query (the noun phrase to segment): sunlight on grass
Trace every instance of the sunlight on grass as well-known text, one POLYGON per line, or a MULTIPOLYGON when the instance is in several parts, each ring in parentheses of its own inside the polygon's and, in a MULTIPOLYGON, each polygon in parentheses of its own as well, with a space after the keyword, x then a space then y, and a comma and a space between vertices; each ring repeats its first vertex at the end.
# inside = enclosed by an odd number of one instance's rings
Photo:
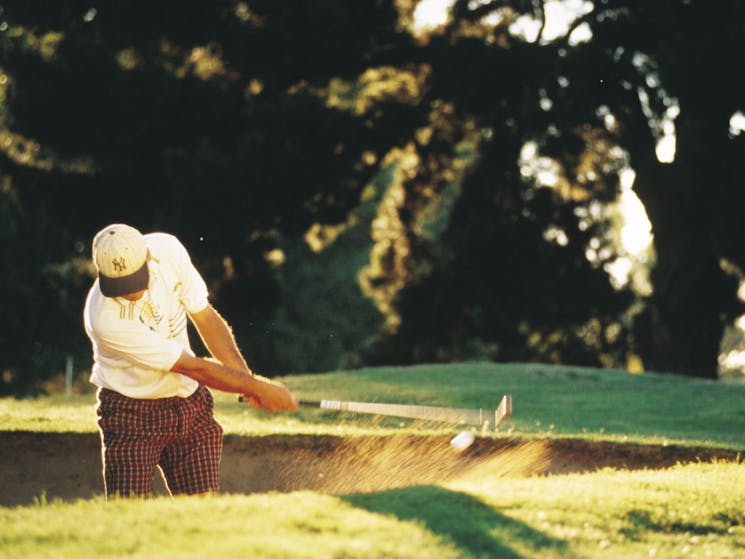
POLYGON ((95 393, 86 395, 60 396, 60 395, 28 399, 0 398, 0 429, 7 431, 15 431, 22 430, 44 432, 96 432, 95 399, 95 393))
MULTIPOLYGON (((739 463, 681 465, 666 470, 633 472, 605 470, 592 474, 524 478, 504 471, 499 475, 467 475, 442 485, 419 485, 391 490, 334 496, 305 491, 283 494, 231 495, 204 499, 186 498, 103 502, 99 499, 65 504, 40 500, 35 507, 0 508, 0 555, 11 557, 119 557, 164 558, 205 555, 220 557, 330 558, 334 557, 407 558, 488 557, 535 559, 606 557, 612 559, 643 557, 695 557, 732 558, 745 546, 745 470, 739 463)), ((534 457, 536 449, 523 449, 534 457)))
MULTIPOLYGON (((604 557, 735 557, 745 543, 745 469, 740 462, 678 466, 664 470, 631 472, 607 470, 591 475, 574 475, 524 479, 456 480, 447 486, 474 494, 499 510, 509 511, 510 516, 557 540, 573 542, 571 557, 596 557, 601 551, 604 557)), ((500 534, 501 538, 509 538, 510 534, 500 534)))
MULTIPOLYGON (((504 445, 495 453, 455 454, 447 443, 455 427, 310 409, 293 414, 265 415, 237 402, 235 395, 215 392, 216 412, 228 435, 327 435, 333 450, 319 460, 314 445, 287 447, 292 468, 284 473, 275 457, 272 475, 285 481, 283 492, 220 496, 206 499, 178 498, 105 502, 99 498, 75 502, 48 502, 41 490, 35 506, 0 508, 0 557, 170 557, 198 556, 280 558, 403 558, 496 557, 508 559, 693 557, 734 558, 745 548, 745 469, 742 462, 695 463, 652 471, 603 470, 586 474, 547 475, 559 438, 719 447, 741 450, 745 445, 745 385, 654 374, 632 375, 616 371, 532 364, 463 363, 459 364, 372 368, 282 379, 300 397, 494 409, 503 393, 514 397, 514 415, 502 431, 481 436, 499 438, 504 445)), ((94 394, 24 400, 0 399, 0 420, 4 431, 95 433, 94 394)), ((292 440, 279 437, 272 444, 285 445, 292 440)))
MULTIPOLYGON (((456 364, 368 368, 322 374, 292 376, 281 379, 299 396, 308 399, 334 399, 494 409, 504 394, 512 394, 514 401, 513 418, 500 428, 500 434, 539 437, 567 436, 600 440, 719 446, 738 450, 745 447, 745 414, 741 403, 745 400, 745 384, 712 381, 674 375, 648 373, 637 375, 612 370, 531 364, 460 363, 456 364)), ((216 414, 228 434, 363 434, 388 429, 398 430, 412 425, 412 421, 389 418, 371 424, 369 417, 302 408, 297 414, 265 414, 238 403, 235 395, 215 392, 216 414)), ((70 396, 57 396, 28 400, 0 399, 0 420, 3 430, 24 430, 54 432, 95 432, 94 394, 70 396)))
POLYGON ((100 557, 177 558, 203 556, 227 558, 238 557, 308 558, 341 557, 371 558, 392 557, 428 558, 435 557, 458 557, 457 551, 445 541, 413 522, 403 522, 351 506, 339 498, 306 492, 288 494, 269 494, 201 499, 197 498, 159 499, 147 501, 83 501, 68 505, 56 503, 35 507, 0 510, 0 555, 14 557, 54 558, 65 557, 100 557))

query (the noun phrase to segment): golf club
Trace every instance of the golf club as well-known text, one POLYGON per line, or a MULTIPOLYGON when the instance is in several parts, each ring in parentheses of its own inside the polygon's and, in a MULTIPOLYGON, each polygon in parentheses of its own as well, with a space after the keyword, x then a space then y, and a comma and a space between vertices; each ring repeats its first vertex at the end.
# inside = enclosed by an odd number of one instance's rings
MULTIPOLYGON (((504 395, 496 409, 492 410, 401 404, 329 400, 310 400, 300 399, 299 404, 305 407, 312 407, 336 411, 399 417, 456 424, 474 425, 486 430, 493 426, 496 431, 499 425, 510 417, 512 413, 512 396, 504 395)), ((238 401, 244 401, 244 397, 240 397, 238 401)))

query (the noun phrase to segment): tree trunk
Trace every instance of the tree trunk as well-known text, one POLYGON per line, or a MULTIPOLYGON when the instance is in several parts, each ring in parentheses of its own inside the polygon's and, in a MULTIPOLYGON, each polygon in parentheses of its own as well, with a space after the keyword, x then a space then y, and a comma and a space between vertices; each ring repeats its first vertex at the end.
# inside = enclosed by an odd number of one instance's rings
POLYGON ((721 270, 716 257, 708 248, 706 240, 692 231, 665 228, 657 221, 655 242, 658 258, 652 277, 654 292, 647 302, 645 310, 635 319, 635 345, 647 369, 715 379, 718 375, 718 354, 724 327, 722 316, 727 313, 723 305, 726 294, 736 291, 736 284, 721 270))
MULTIPOLYGON (((635 346, 644 362, 646 369, 714 379, 718 377, 718 358, 721 339, 726 323, 731 320, 738 306, 736 298, 737 278, 727 274, 722 268, 712 231, 711 191, 727 187, 717 181, 722 179, 707 161, 717 161, 711 154, 681 152, 675 162, 668 165, 657 162, 653 155, 642 161, 632 162, 637 172, 635 190, 644 204, 653 227, 657 261, 652 274, 653 293, 646 302, 646 308, 635 319, 635 346)), ((712 142, 708 151, 716 151, 716 142, 712 142)))

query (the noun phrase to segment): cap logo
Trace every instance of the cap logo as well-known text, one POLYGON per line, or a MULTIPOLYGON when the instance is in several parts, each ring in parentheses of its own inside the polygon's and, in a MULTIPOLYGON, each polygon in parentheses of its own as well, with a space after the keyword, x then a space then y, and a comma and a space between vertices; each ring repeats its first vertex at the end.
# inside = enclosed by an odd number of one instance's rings
POLYGON ((126 263, 124 258, 122 257, 117 257, 112 260, 112 264, 116 272, 121 272, 125 270, 126 270, 126 263))

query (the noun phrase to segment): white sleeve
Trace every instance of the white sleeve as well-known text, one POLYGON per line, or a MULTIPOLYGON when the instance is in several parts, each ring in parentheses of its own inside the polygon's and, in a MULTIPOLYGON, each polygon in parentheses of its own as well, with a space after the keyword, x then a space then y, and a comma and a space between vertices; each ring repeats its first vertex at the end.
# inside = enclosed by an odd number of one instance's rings
POLYGON ((200 311, 204 309, 208 306, 208 290, 206 284, 201 275, 194 266, 185 248, 178 243, 183 252, 183 266, 180 278, 182 282, 180 286, 179 297, 188 313, 192 314, 200 311))
POLYGON ((192 314, 205 309, 209 303, 207 286, 200 274, 194 266, 186 249, 175 236, 160 233, 154 234, 165 249, 158 257, 167 259, 177 277, 177 281, 174 290, 188 313, 192 314))

